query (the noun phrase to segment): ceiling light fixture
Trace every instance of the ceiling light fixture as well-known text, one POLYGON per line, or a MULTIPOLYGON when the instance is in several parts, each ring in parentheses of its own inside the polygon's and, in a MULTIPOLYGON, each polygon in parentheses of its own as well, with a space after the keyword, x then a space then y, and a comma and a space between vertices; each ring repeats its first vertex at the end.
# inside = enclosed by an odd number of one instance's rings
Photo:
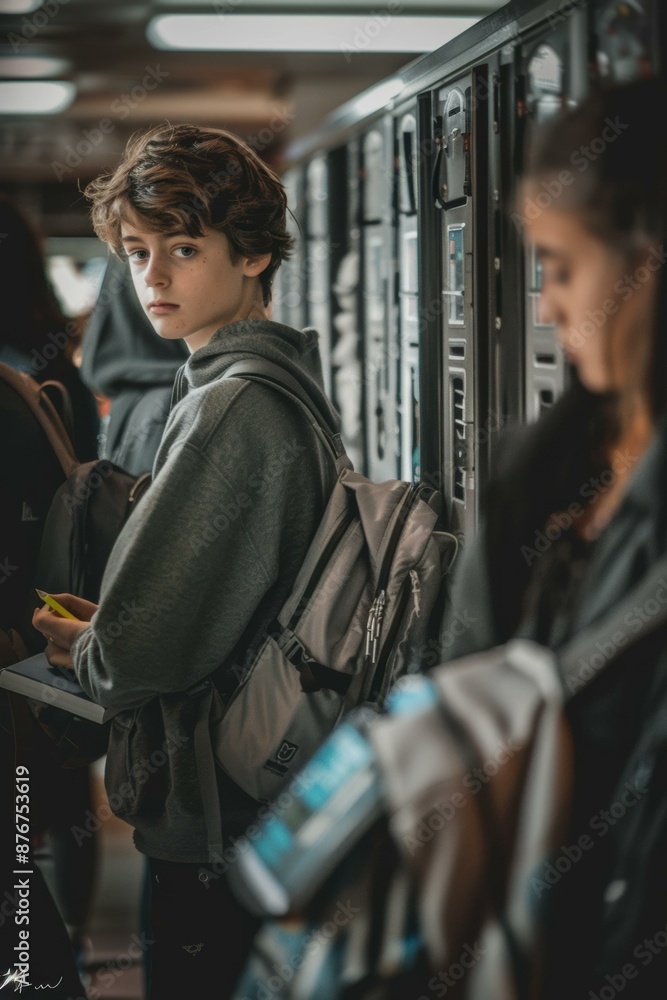
POLYGON ((54 57, 2 56, 0 60, 0 77, 7 78, 39 79, 51 76, 61 76, 70 70, 70 63, 65 59, 54 57))
POLYGON ((76 94, 76 88, 73 83, 62 81, 23 81, 19 82, 9 81, 0 81, 0 114, 55 114, 66 109, 72 102, 76 94))
POLYGON ((148 25, 147 36, 152 45, 160 49, 175 50, 304 52, 341 52, 349 58, 356 53, 424 53, 439 47, 477 22, 480 18, 439 16, 401 16, 379 11, 360 15, 304 15, 294 14, 260 15, 234 13, 221 15, 163 15, 154 18, 148 25))
POLYGON ((0 14, 4 15, 9 14, 26 14, 35 11, 42 6, 44 0, 2 0, 2 4, 0 8, 0 14))
POLYGON ((370 115, 379 110, 387 106, 387 104, 400 94, 403 88, 403 80, 399 77, 394 77, 386 81, 384 81, 370 89, 355 101, 354 107, 357 113, 362 116, 370 115))

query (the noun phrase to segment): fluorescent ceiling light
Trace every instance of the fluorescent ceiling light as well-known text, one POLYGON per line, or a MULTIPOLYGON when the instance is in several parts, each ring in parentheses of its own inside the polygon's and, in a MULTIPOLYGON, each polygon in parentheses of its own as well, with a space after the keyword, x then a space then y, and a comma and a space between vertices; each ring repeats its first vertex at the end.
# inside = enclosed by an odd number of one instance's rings
POLYGON ((365 93, 355 101, 355 109, 360 116, 370 115, 376 111, 386 107, 387 104, 401 93, 403 86, 402 78, 394 77, 374 87, 365 93))
POLYGON ((61 81, 53 82, 27 81, 16 82, 0 81, 0 114, 55 114, 67 108, 72 102, 77 92, 74 83, 61 81))
POLYGON ((0 14, 26 14, 35 11, 42 6, 43 0, 0 0, 0 14))
POLYGON ((157 48, 183 50, 305 52, 340 52, 346 54, 375 52, 424 53, 439 47, 477 22, 479 18, 459 17, 410 17, 381 12, 353 15, 313 15, 285 14, 165 15, 154 18, 147 27, 148 40, 157 48))
POLYGON ((71 67, 67 60, 54 57, 10 57, 0 57, 0 77, 7 78, 14 78, 37 79, 50 76, 63 75, 71 67))

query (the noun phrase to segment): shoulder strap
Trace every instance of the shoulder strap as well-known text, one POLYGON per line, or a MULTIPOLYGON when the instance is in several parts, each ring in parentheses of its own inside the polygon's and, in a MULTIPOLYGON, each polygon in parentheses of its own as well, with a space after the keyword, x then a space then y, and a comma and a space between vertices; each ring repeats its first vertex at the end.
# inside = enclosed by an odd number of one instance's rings
POLYGON ((630 593, 599 620, 569 642, 557 654, 562 682, 565 688, 566 700, 582 689, 613 661, 667 624, 667 556, 661 558, 630 593))
POLYGON ((307 392, 293 376, 279 365, 262 358, 235 362, 223 373, 222 378, 243 377, 271 386, 298 404, 305 413, 311 425, 333 457, 338 471, 350 464, 345 451, 340 434, 332 431, 328 419, 307 392))
MULTIPOLYGON (((55 407, 47 394, 42 392, 39 383, 26 373, 20 372, 3 363, 0 363, 0 378, 23 399, 41 426, 54 452, 66 478, 76 469, 79 463, 69 436, 55 407)), ((62 386, 63 398, 67 391, 62 386)))
POLYGON ((40 395, 45 395, 51 400, 48 390, 52 389, 59 398, 56 406, 56 410, 62 421, 69 436, 72 441, 75 439, 75 424, 73 407, 70 395, 66 388, 62 383, 55 380, 49 380, 39 384, 39 391, 40 395))

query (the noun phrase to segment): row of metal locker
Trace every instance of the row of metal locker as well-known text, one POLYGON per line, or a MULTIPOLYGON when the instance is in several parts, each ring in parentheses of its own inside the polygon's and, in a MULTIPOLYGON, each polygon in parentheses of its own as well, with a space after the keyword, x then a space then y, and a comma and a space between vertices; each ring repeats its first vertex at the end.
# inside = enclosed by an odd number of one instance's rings
POLYGON ((537 308, 542 274, 534 254, 523 246, 521 216, 513 202, 527 144, 534 129, 562 109, 575 105, 595 84, 630 80, 660 72, 665 15, 657 0, 564 0, 558 5, 515 0, 442 48, 410 64, 376 93, 383 106, 369 114, 373 93, 340 109, 317 133, 290 150, 284 178, 298 250, 280 270, 275 294, 274 319, 296 327, 314 326, 320 333, 325 383, 341 414, 343 438, 356 467, 374 479, 421 479, 444 491, 449 528, 462 536, 473 530, 499 430, 512 421, 532 421, 554 402, 569 377, 551 327, 542 322, 537 308), (387 105, 381 94, 401 90, 387 105))

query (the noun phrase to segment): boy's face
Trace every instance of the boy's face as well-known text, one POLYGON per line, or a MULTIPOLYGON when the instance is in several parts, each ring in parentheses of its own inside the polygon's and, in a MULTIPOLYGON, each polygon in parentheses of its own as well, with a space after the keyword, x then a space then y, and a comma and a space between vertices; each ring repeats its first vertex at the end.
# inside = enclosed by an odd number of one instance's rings
POLYGON ((258 317, 258 309, 264 314, 258 276, 270 261, 270 254, 251 261, 242 257, 236 264, 232 262, 228 239, 223 233, 205 228, 203 237, 193 238, 183 233, 169 234, 142 231, 141 219, 122 221, 121 235, 138 299, 157 333, 165 339, 184 339, 191 352, 207 344, 217 329, 237 320, 258 317))

